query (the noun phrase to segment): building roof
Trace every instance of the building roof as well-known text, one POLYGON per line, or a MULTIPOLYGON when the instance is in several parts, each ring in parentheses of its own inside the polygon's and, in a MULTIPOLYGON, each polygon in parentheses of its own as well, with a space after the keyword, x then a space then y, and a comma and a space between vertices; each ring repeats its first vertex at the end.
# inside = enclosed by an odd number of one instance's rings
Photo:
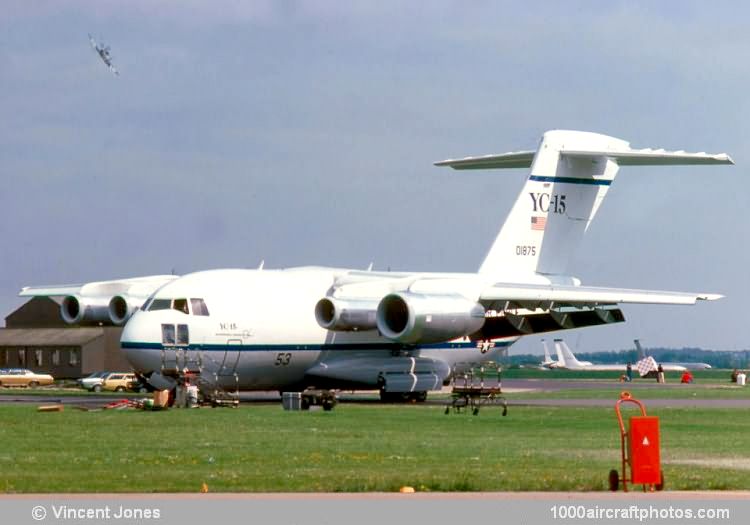
POLYGON ((89 327, 85 328, 28 328, 22 329, 0 328, 0 346, 79 346, 84 345, 104 335, 104 329, 100 327, 89 327))
POLYGON ((33 297, 5 318, 5 326, 8 328, 65 328, 69 326, 62 319, 60 311, 62 298, 40 296, 38 297, 33 297))

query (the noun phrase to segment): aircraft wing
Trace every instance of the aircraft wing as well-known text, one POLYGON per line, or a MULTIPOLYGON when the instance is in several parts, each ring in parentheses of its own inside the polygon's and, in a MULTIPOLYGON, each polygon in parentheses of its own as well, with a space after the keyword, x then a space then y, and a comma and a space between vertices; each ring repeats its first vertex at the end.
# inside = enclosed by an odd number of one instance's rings
POLYGON ((66 296, 71 295, 94 296, 108 296, 125 293, 132 293, 146 297, 162 285, 178 277, 174 275, 157 275, 151 276, 87 283, 45 286, 33 286, 23 287, 18 296, 66 296))
POLYGON ((27 297, 41 296, 54 297, 64 297, 61 307, 61 316, 67 324, 82 324, 89 323, 122 325, 143 304, 145 299, 163 285, 179 277, 174 275, 156 275, 133 278, 77 284, 23 287, 18 296, 27 297))
POLYGON ((507 301, 521 303, 547 303, 551 302, 575 305, 592 305, 626 303, 687 305, 694 304, 700 300, 716 300, 722 298, 721 294, 676 292, 664 291, 629 289, 562 285, 531 285, 498 283, 480 293, 480 299, 487 301, 507 301))

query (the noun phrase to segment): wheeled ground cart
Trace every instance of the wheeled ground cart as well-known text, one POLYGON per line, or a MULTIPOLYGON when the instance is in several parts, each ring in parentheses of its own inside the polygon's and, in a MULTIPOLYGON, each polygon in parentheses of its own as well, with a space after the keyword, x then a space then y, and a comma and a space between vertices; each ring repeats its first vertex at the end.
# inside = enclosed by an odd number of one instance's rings
POLYGON ((614 404, 619 426, 621 439, 621 476, 615 468, 609 472, 609 487, 611 491, 617 491, 621 481, 624 492, 628 491, 628 482, 635 484, 642 484, 644 491, 663 490, 664 480, 660 465, 660 452, 659 419, 654 416, 647 416, 645 406, 627 391, 620 393, 620 399, 614 404), (632 403, 638 406, 641 416, 630 416, 628 428, 626 430, 621 411, 621 406, 625 403, 632 403))
POLYGON ((454 365, 452 372, 453 388, 451 394, 451 400, 446 406, 444 414, 448 414, 452 411, 459 413, 464 409, 468 410, 474 415, 478 415, 481 406, 502 406, 502 416, 507 416, 507 401, 502 394, 501 381, 501 368, 495 363, 489 363, 478 367, 471 366, 462 369, 454 365))

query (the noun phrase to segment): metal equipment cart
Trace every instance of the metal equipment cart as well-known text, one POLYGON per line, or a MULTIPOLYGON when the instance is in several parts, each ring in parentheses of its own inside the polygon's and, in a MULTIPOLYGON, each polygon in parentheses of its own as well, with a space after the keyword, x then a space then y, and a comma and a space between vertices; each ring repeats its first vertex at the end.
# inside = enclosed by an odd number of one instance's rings
POLYGON ((453 386, 450 400, 445 409, 445 414, 449 414, 452 408, 454 412, 460 413, 464 409, 469 410, 474 415, 478 415, 481 406, 502 406, 502 416, 507 416, 507 401, 502 394, 501 379, 502 369, 496 362, 489 362, 479 365, 466 365, 458 364, 454 365, 451 374, 453 386))

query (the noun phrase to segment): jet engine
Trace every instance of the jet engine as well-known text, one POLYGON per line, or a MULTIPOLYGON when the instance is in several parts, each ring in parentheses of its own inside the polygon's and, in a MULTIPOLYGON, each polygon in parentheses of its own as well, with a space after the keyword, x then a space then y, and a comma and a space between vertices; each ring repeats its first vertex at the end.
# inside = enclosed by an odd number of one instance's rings
POLYGON ((115 325, 119 326, 122 325, 139 309, 143 302, 142 299, 135 303, 128 300, 127 296, 122 295, 119 295, 112 297, 108 304, 108 313, 110 321, 115 325))
POLYGON ((315 316, 318 324, 325 329, 337 331, 348 331, 373 330, 377 327, 376 318, 377 301, 359 300, 342 300, 325 297, 316 303, 315 316))
POLYGON ((482 305, 458 295, 428 295, 408 293, 393 293, 384 297, 378 305, 376 316, 377 327, 383 336, 402 343, 430 343, 447 341, 469 335, 481 329, 485 321, 485 311, 482 305))
POLYGON ((126 296, 118 295, 111 298, 104 296, 91 297, 70 295, 65 297, 61 305, 61 317, 68 324, 101 324, 118 326, 124 324, 138 307, 127 300, 126 296))

